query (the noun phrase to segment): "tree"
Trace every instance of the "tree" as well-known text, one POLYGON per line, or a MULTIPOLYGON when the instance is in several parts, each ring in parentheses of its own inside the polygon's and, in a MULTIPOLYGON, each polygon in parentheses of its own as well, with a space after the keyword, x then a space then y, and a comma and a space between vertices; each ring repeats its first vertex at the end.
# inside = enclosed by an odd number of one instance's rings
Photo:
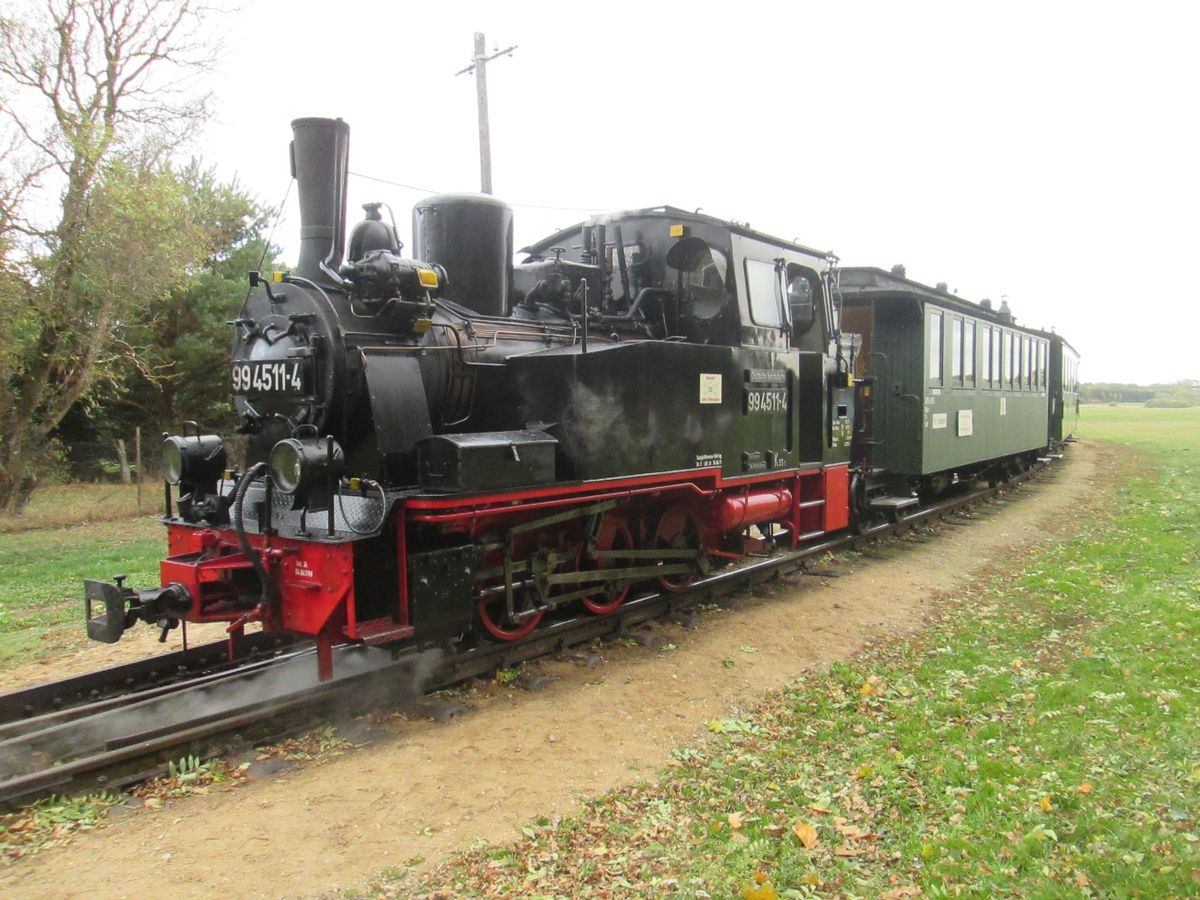
POLYGON ((232 331, 228 323, 237 316, 247 294, 246 272, 275 263, 261 234, 270 213, 235 183, 222 185, 213 173, 195 161, 174 173, 186 197, 190 220, 200 225, 211 238, 210 255, 160 302, 147 309, 129 331, 131 341, 147 348, 140 367, 124 368, 113 390, 94 402, 103 413, 96 417, 114 428, 110 436, 128 435, 136 424, 148 431, 177 430, 184 419, 197 420, 205 430, 227 433, 236 425, 228 380, 232 331))
POLYGON ((211 62, 201 26, 207 11, 197 0, 49 0, 30 20, 0 16, 0 90, 4 98, 6 180, 0 182, 0 309, 5 349, 0 355, 0 510, 20 507, 33 489, 36 464, 49 435, 69 409, 119 366, 140 363, 143 353, 125 328, 147 304, 167 295, 211 246, 199 226, 186 218, 187 208, 177 182, 161 166, 187 130, 204 117, 207 97, 188 96, 188 78, 211 62), (38 191, 59 193, 53 216, 39 216, 38 191))

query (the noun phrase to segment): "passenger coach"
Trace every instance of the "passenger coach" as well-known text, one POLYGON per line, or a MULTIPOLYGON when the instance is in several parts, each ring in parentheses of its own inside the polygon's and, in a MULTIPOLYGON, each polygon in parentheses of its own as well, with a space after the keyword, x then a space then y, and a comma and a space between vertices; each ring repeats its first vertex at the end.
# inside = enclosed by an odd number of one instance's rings
MULTIPOLYGON (((934 288, 905 278, 901 271, 849 267, 840 273, 844 329, 862 336, 854 370, 863 393, 859 431, 868 473, 864 487, 868 494, 906 497, 912 489, 934 494, 954 481, 982 477, 996 478, 1020 470, 1064 437, 1063 409, 1072 399, 1074 366, 1074 351, 1056 335, 1017 325, 1005 302, 996 311, 988 301, 973 303, 949 293, 942 284, 934 288)), ((1068 435, 1074 426, 1073 418, 1064 425, 1068 435)))

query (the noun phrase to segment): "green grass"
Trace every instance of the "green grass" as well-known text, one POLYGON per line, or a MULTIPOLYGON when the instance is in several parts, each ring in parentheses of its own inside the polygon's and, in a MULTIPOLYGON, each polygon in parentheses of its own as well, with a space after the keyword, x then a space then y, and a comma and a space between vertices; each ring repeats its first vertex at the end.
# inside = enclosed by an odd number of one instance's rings
POLYGON ((1148 409, 1142 406, 1129 404, 1116 406, 1090 405, 1081 408, 1080 429, 1085 436, 1115 441, 1143 448, 1166 450, 1178 449, 1182 452, 1197 453, 1200 442, 1200 407, 1180 409, 1148 409))
POLYGON ((883 644, 864 656, 770 696, 742 720, 710 723, 711 742, 679 749, 658 781, 600 797, 563 822, 529 822, 515 844, 482 846, 456 858, 418 884, 403 868, 382 874, 369 893, 390 896, 448 891, 450 895, 573 896, 594 895, 695 897, 922 896, 1191 896, 1200 890, 1200 547, 1200 411, 1094 407, 1084 410, 1083 434, 1135 445, 1125 481, 1103 507, 1074 509, 1075 533, 952 597, 945 616, 915 640, 883 644))
POLYGON ((130 586, 158 584, 158 563, 165 549, 165 529, 154 519, 145 517, 124 521, 0 534, 0 666, 19 665, 82 643, 85 639, 84 633, 82 581, 86 578, 110 579, 116 573, 128 574, 130 586))
POLYGON ((36 852, 65 844, 76 832, 93 830, 99 823, 106 809, 121 802, 121 797, 108 791, 83 797, 71 798, 52 796, 10 813, 0 814, 0 860, 9 863, 36 852))

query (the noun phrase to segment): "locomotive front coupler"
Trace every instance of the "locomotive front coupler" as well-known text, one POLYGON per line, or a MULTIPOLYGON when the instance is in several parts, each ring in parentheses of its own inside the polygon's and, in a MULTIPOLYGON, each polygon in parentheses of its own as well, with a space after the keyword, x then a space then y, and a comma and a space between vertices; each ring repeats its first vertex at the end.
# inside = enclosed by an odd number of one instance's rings
POLYGON ((85 614, 88 638, 106 643, 116 643, 125 631, 140 620, 155 624, 163 630, 159 641, 165 640, 167 632, 177 626, 181 617, 191 608, 191 598, 186 588, 181 584, 173 583, 164 587, 139 590, 125 587, 123 583, 126 576, 116 575, 113 583, 96 580, 85 580, 85 614), (93 603, 103 604, 103 613, 93 617, 93 603))

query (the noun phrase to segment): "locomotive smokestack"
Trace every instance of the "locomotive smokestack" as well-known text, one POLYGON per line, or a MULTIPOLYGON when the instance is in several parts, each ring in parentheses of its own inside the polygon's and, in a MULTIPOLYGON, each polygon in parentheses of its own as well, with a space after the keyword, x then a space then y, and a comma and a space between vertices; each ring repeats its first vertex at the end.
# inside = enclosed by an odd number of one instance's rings
POLYGON ((292 121, 294 139, 291 145, 292 174, 297 180, 301 222, 301 246, 296 271, 301 276, 316 281, 341 283, 336 271, 342 260, 345 237, 349 127, 342 119, 303 118, 292 121))

